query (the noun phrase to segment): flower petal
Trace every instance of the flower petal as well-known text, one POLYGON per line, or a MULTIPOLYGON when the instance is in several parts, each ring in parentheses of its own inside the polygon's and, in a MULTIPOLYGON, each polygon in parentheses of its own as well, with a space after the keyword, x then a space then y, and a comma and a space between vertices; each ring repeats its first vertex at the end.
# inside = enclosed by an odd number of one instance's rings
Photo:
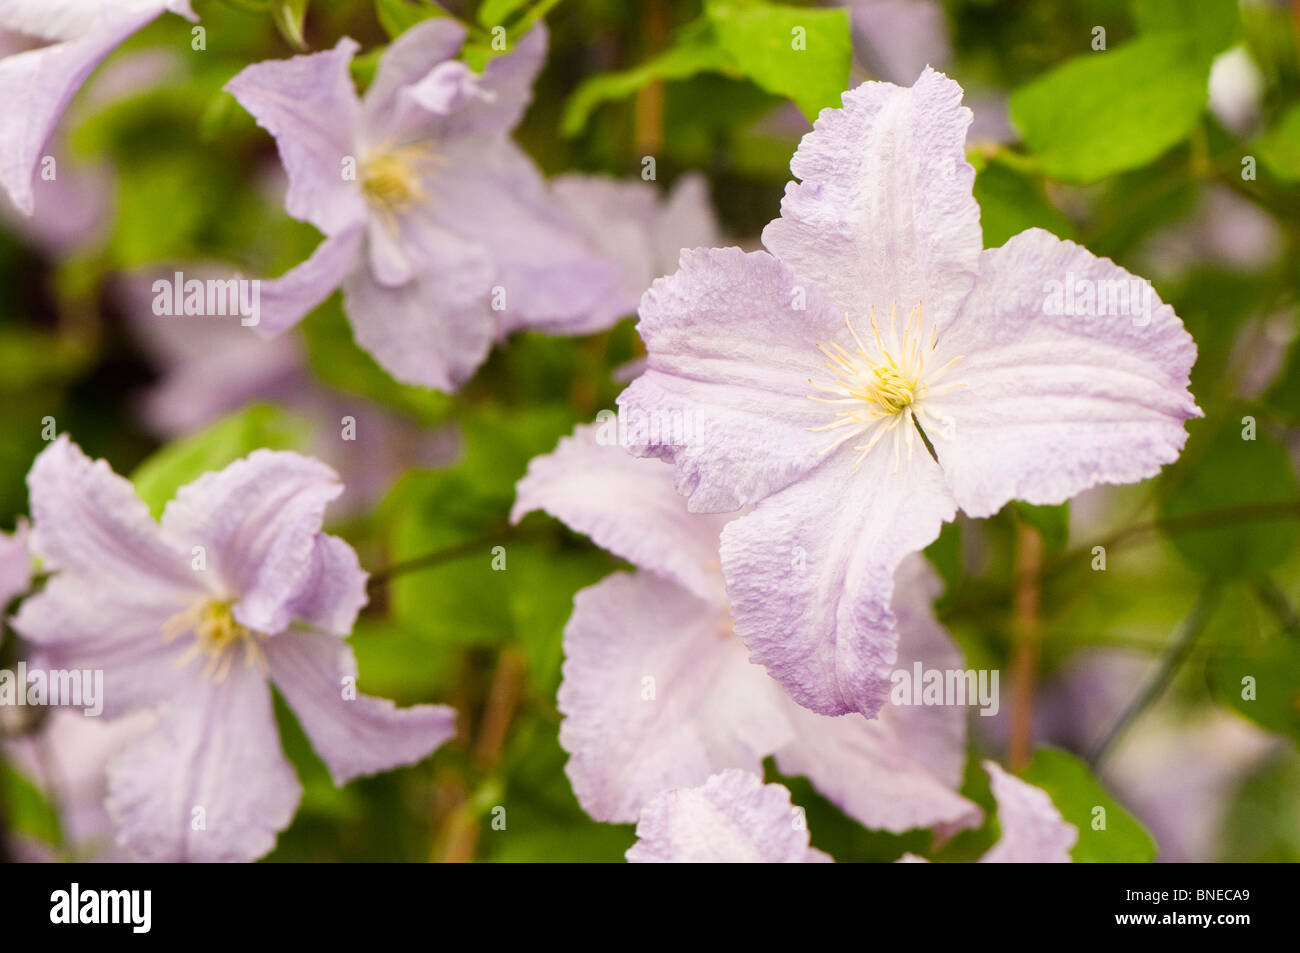
POLYGON ((1078 828, 1066 822, 1046 792, 1006 772, 993 761, 985 761, 984 766, 989 776, 994 796, 998 803, 998 819, 1002 834, 1000 840, 979 859, 983 863, 1071 863, 1070 852, 1078 840, 1078 828))
MULTIPOLYGON (((915 828, 940 827, 945 833, 979 824, 982 810, 959 794, 965 761, 965 709, 954 706, 886 705, 874 721, 853 713, 835 718, 819 715, 787 702, 788 716, 798 736, 775 754, 782 774, 807 776, 823 795, 868 828, 902 832, 915 828)), ((921 660, 928 669, 962 669, 962 655, 935 618, 929 601, 937 594, 937 580, 918 554, 907 558, 899 568, 893 607, 898 619, 899 643, 897 667, 903 668, 921 660)))
POLYGON ((983 254, 979 281, 954 322, 940 328, 937 363, 964 354, 949 375, 964 385, 925 405, 955 421, 952 436, 933 435, 935 450, 960 507, 974 517, 990 516, 1012 498, 1053 505, 1099 483, 1130 483, 1149 477, 1177 458, 1186 440, 1184 420, 1201 414, 1186 388, 1196 346, 1170 307, 1159 302, 1149 285, 1110 262, 1040 229, 1032 229, 983 254), (1096 289, 1105 299, 1108 288, 1138 289, 1148 310, 1138 316, 1113 313, 1101 316, 1050 314, 1049 281, 1096 289))
POLYGON ((637 566, 671 580, 716 606, 726 605, 718 557, 719 534, 728 517, 689 514, 673 487, 673 469, 659 461, 635 458, 617 444, 617 423, 612 420, 596 425, 578 426, 572 436, 562 438, 553 452, 533 459, 519 484, 511 518, 516 523, 527 513, 540 508, 601 546, 637 566))
POLYGON ((292 327, 329 297, 356 267, 360 259, 365 226, 359 225, 325 238, 308 259, 278 278, 261 280, 259 297, 260 307, 257 330, 267 336, 278 335, 292 327))
POLYGON ((360 162, 357 144, 361 109, 350 73, 350 63, 360 45, 344 36, 332 50, 251 64, 233 78, 225 87, 274 139, 289 180, 285 203, 290 215, 315 225, 329 236, 361 221, 365 214, 365 205, 358 182, 344 177, 344 159, 360 162))
POLYGON ((373 774, 421 760, 454 734, 455 710, 443 705, 419 705, 399 710, 390 700, 356 694, 357 668, 351 647, 337 636, 292 630, 271 638, 264 645, 272 679, 289 704, 314 747, 339 787, 358 776, 373 774))
POLYGON ((164 510, 162 524, 166 537, 188 552, 195 546, 203 546, 207 571, 228 598, 235 599, 234 616, 241 624, 267 635, 281 632, 293 618, 294 600, 319 566, 315 561, 317 542, 327 504, 342 492, 342 485, 333 469, 318 461, 292 452, 280 452, 263 449, 183 486, 164 510))
POLYGON ((641 808, 664 788, 702 784, 711 774, 731 766, 761 773, 763 757, 792 738, 780 688, 746 657, 744 646, 731 635, 725 610, 649 573, 616 574, 578 593, 564 637, 565 660, 557 704, 564 717, 559 742, 571 754, 566 770, 581 805, 597 821, 634 822, 641 808))
POLYGON ((482 248, 428 223, 419 229, 421 245, 413 279, 399 286, 385 286, 364 269, 353 274, 344 285, 345 306, 358 345, 371 354, 379 364, 400 381, 450 392, 472 377, 490 349, 495 330, 489 305, 491 266, 482 248))
POLYGON ((30 543, 33 552, 43 558, 47 569, 61 570, 126 590, 170 594, 176 590, 193 591, 197 585, 190 567, 190 552, 164 539, 159 527, 128 481, 114 473, 105 460, 91 461, 65 433, 38 455, 27 478, 33 527, 30 543))
MULTIPOLYGON (((403 91, 423 78, 438 65, 457 56, 466 36, 466 26, 449 17, 437 17, 420 22, 404 32, 387 47, 382 55, 374 79, 363 98, 367 140, 379 141, 393 134, 406 120, 400 115, 405 107, 402 101, 403 91)), ((427 121, 427 116, 416 116, 417 121, 427 121)))
POLYGON ((449 136, 470 135, 507 134, 519 123, 531 101, 533 85, 544 64, 548 45, 548 36, 544 22, 539 21, 529 32, 515 42, 514 49, 489 61, 483 71, 479 86, 484 95, 470 103, 450 118, 445 134, 449 136))
POLYGON ((151 731, 116 757, 110 767, 108 809, 118 828, 120 840, 143 860, 159 862, 239 862, 255 860, 273 849, 278 832, 289 826, 303 790, 294 771, 282 754, 268 683, 258 667, 236 664, 222 681, 194 678, 176 690, 151 731))
POLYGON ((831 439, 827 434, 808 432, 831 418, 824 405, 808 400, 811 378, 826 375, 819 347, 844 330, 843 320, 810 288, 801 287, 789 269, 766 253, 727 248, 682 252, 678 272, 655 282, 642 299, 638 329, 649 353, 647 370, 618 399, 637 453, 676 461, 676 485, 693 512, 730 512, 780 489, 817 465, 831 439))
POLYGON ((789 791, 779 784, 763 784, 757 776, 733 768, 710 778, 701 787, 672 789, 662 793, 645 808, 637 825, 638 840, 626 853, 629 862, 692 863, 790 863, 829 862, 832 858, 809 846, 809 836, 802 810, 792 805, 789 791))
POLYGON ((937 466, 922 449, 892 473, 893 456, 879 452, 869 454, 855 470, 851 454, 832 453, 817 471, 759 503, 752 513, 728 524, 722 535, 721 555, 737 633, 747 642, 754 661, 765 666, 797 702, 820 714, 837 715, 855 710, 874 718, 887 697, 897 652, 896 620, 891 606, 896 568, 903 557, 924 547, 937 536, 942 523, 955 515, 955 506, 937 466))
POLYGON ((430 211, 435 221, 449 232, 488 250, 496 273, 483 289, 498 285, 506 296, 497 314, 502 336, 524 328, 556 334, 579 334, 604 329, 597 321, 607 321, 606 298, 617 293, 622 279, 620 267, 589 242, 578 221, 568 214, 550 191, 534 161, 515 144, 499 136, 473 136, 443 142, 438 149, 444 161, 430 174, 430 211))
POLYGON ((183 644, 168 641, 163 631, 167 621, 185 611, 190 604, 181 590, 138 589, 104 580, 63 573, 50 577, 42 591, 26 599, 11 622, 15 630, 36 648, 32 663, 46 669, 103 671, 103 716, 113 718, 156 704, 171 695, 174 675, 183 652, 183 644))
POLYGON ((910 89, 872 81, 843 94, 843 109, 824 109, 792 159, 791 172, 803 182, 787 184, 780 215, 763 230, 763 245, 832 301, 838 313, 847 311, 859 326, 867 326, 869 306, 887 312, 895 301, 904 314, 922 300, 929 314, 951 317, 974 281, 983 244, 978 206, 973 197, 974 169, 965 161, 965 138, 972 112, 961 105, 962 87, 940 73, 927 69, 910 89))
POLYGON ((368 574, 361 569, 356 552, 347 542, 336 536, 317 534, 309 568, 293 601, 290 611, 293 618, 319 631, 338 636, 350 635, 358 613, 368 602, 366 587, 368 574))
POLYGON ((32 561, 27 548, 27 541, 31 527, 21 518, 13 534, 0 533, 0 607, 7 606, 12 599, 28 589, 32 576, 32 561))
MULTIPOLYGON (((162 2, 113 8, 106 3, 86 19, 87 11, 64 11, 69 22, 51 22, 48 29, 36 34, 60 38, 75 28, 76 34, 61 42, 0 58, 0 101, 5 104, 0 114, 0 186, 21 211, 30 216, 34 211, 33 177, 43 151, 65 108, 90 74, 115 48, 161 13, 166 5, 162 2)), ((50 16, 60 21, 59 10, 36 10, 0 11, 0 18, 12 28, 28 25, 27 15, 33 19, 33 25, 50 16)))

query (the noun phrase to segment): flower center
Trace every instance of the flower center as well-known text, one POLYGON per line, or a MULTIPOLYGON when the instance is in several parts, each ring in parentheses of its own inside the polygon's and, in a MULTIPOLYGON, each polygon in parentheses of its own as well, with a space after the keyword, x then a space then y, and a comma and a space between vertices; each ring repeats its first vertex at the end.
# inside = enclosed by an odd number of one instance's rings
POLYGON ((937 342, 937 324, 932 328, 927 342, 922 333, 923 310, 920 302, 910 314, 899 338, 896 303, 892 308, 887 336, 882 336, 873 307, 871 313, 872 347, 862 341, 846 312, 846 325, 855 348, 852 352, 834 341, 818 347, 832 376, 829 384, 808 381, 814 388, 828 396, 808 395, 810 400, 837 406, 832 423, 812 428, 812 432, 842 430, 846 431, 821 452, 827 453, 855 437, 867 438, 851 448, 860 453, 853 465, 855 469, 886 435, 893 434, 896 472, 904 450, 909 461, 914 451, 917 426, 950 432, 954 425, 951 418, 928 413, 925 407, 926 398, 962 386, 960 382, 935 386, 961 357, 956 357, 940 368, 926 368, 937 342))
POLYGON ((381 151, 365 160, 361 167, 360 178, 362 190, 373 205, 388 216, 406 211, 411 205, 424 201, 427 195, 424 183, 425 167, 436 162, 437 158, 429 143, 417 143, 381 151))
POLYGON ((194 643, 177 662, 178 666, 184 666, 200 655, 208 659, 201 676, 220 682, 228 675, 241 646, 244 650, 246 664, 266 666, 260 643, 264 636, 235 620, 231 600, 208 599, 201 601, 167 621, 163 628, 164 639, 169 642, 188 631, 193 633, 194 643))

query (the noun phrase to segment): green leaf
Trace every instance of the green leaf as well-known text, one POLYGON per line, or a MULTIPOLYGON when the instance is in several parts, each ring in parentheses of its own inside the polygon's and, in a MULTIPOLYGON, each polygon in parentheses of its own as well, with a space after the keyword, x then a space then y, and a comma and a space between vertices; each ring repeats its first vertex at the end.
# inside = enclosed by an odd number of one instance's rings
POLYGON ((1198 53, 1197 41, 1185 33, 1158 33, 1139 38, 1113 51, 1093 52, 1076 57, 1011 94, 1010 104, 1013 120, 1048 176, 1071 182, 1089 182, 1151 162, 1187 136, 1197 126, 1207 100, 1208 63, 1198 53))
POLYGON ((1075 238, 1075 230, 1069 219, 1049 201, 1042 187, 1042 183, 1000 161, 996 157, 987 161, 978 171, 974 187, 975 197, 980 207, 980 216, 985 248, 999 247, 1016 234, 1033 227, 1044 228, 1062 238, 1075 238))
POLYGON ((446 10, 430 0, 375 0, 375 10, 381 26, 391 39, 396 39, 412 26, 426 19, 449 16, 446 10))
POLYGON ((303 51, 307 48, 303 32, 303 26, 309 0, 272 0, 270 10, 272 19, 277 29, 289 44, 297 51, 303 51))
POLYGON ((1277 178, 1290 182, 1300 181, 1300 104, 1292 105, 1277 124, 1255 143, 1254 150, 1265 167, 1277 178))
POLYGON ((660 80, 681 80, 706 71, 720 72, 738 77, 739 71, 728 54, 718 45, 716 37, 707 22, 697 21, 682 29, 675 44, 663 53, 629 70, 602 74, 586 79, 575 91, 567 102, 561 125, 562 134, 568 137, 576 136, 584 129, 592 112, 601 104, 629 97, 645 86, 660 80))
POLYGON ((1144 34, 1179 34, 1191 40, 1197 56, 1207 63, 1219 52, 1234 44, 1241 36, 1241 21, 1237 0, 1198 0, 1190 4, 1185 0, 1133 0, 1133 16, 1139 31, 1144 34))
POLYGON ((753 0, 706 0, 706 15, 713 25, 721 48, 727 52, 738 69, 764 90, 792 99, 808 118, 814 118, 822 108, 840 105, 842 93, 848 88, 852 54, 847 11, 842 9, 815 9, 781 6, 753 0))
POLYGON ((1062 750, 1046 747, 1037 750, 1031 762, 1020 774, 1023 780, 1045 790, 1066 821, 1079 828, 1079 839, 1071 854, 1076 863, 1122 862, 1151 862, 1156 855, 1156 844, 1144 827, 1103 788, 1083 761, 1062 750), (1100 825, 1104 816, 1104 829, 1094 829, 1094 824, 1100 825), (1104 815, 1097 811, 1099 807, 1104 809, 1104 815))
POLYGON ((1237 586, 1225 593, 1223 604, 1216 613, 1215 630, 1225 634, 1207 663, 1207 678, 1218 699, 1224 704, 1267 730, 1284 734, 1300 745, 1300 633, 1285 631, 1243 587, 1237 586))
POLYGON ((43 844, 56 847, 62 843, 61 829, 58 815, 41 790, 28 778, 4 762, 0 762, 0 803, 4 809, 3 819, 5 827, 10 831, 33 839, 43 844))
MULTIPOLYGON (((1270 438, 1262 427, 1256 427, 1254 439, 1242 439, 1247 427, 1240 412, 1227 412, 1216 429, 1195 426, 1178 464, 1162 475, 1159 514, 1163 521, 1179 520, 1221 509, 1300 501, 1300 486, 1286 451, 1270 438)), ((1193 567, 1212 577, 1237 578, 1260 574, 1282 563, 1295 547, 1295 524, 1287 524, 1282 532, 1275 520, 1237 520, 1203 528, 1176 524, 1169 528, 1169 537, 1177 553, 1193 567)))
POLYGON ((484 0, 477 10, 476 19, 481 26, 489 29, 495 26, 503 25, 516 13, 530 2, 530 0, 484 0))
POLYGON ((179 488, 207 472, 217 470, 259 448, 284 449, 301 449, 303 429, 301 424, 279 409, 263 405, 253 405, 212 425, 202 432, 161 448, 139 465, 131 477, 137 492, 157 518, 179 488))

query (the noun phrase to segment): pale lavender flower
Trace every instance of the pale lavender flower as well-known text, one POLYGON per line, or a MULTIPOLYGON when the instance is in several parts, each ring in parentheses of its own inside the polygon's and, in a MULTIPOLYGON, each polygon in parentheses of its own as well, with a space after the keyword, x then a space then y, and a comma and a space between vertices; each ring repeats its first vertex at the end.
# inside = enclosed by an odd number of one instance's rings
MULTIPOLYGON (((959 794, 965 759, 965 712, 958 707, 889 705, 874 722, 854 713, 837 719, 815 714, 791 701, 779 685, 748 660, 744 645, 733 635, 718 558, 718 534, 729 517, 690 514, 672 486, 672 469, 661 462, 634 458, 612 442, 600 444, 600 429, 588 426, 561 440, 554 453, 534 459, 520 484, 512 518, 541 508, 638 567, 636 574, 618 573, 578 593, 564 636, 565 661, 557 705, 564 716, 559 740, 570 756, 566 769, 581 806, 598 821, 631 822, 654 796, 666 788, 694 786, 728 767, 761 774, 763 759, 772 754, 783 773, 808 776, 825 796, 867 827, 897 831, 935 826, 942 835, 979 822, 981 810, 959 794)), ((962 656, 930 611, 938 580, 917 556, 902 566, 894 606, 901 630, 900 667, 922 660, 931 668, 960 669, 962 656)))
POLYGON ((708 778, 700 787, 675 788, 662 792, 646 806, 637 825, 638 841, 625 853, 629 863, 819 863, 832 862, 830 855, 809 846, 809 833, 801 810, 793 805, 788 789, 778 784, 764 784, 757 776, 735 768, 708 778))
POLYGON ((769 253, 722 249, 683 253, 679 272, 654 284, 641 303, 639 329, 648 350, 648 369, 618 399, 630 420, 644 423, 636 451, 675 462, 677 484, 694 512, 720 512, 755 504, 753 512, 725 526, 721 554, 737 630, 752 652, 801 704, 824 714, 879 712, 897 656, 892 598, 894 570, 905 555, 928 545, 959 508, 975 518, 993 515, 1011 498, 1054 505, 1095 484, 1138 482, 1176 459, 1186 439, 1185 419, 1201 414, 1186 387, 1196 347, 1175 314, 1144 282, 1073 243, 1034 228, 984 252, 971 168, 964 160, 964 135, 970 119, 957 84, 928 69, 911 89, 869 82, 843 95, 844 108, 824 110, 791 163, 802 184, 788 184, 780 215, 762 234, 769 253), (1093 314, 1055 306, 1054 287, 1092 288, 1093 314), (1126 289, 1132 313, 1095 314, 1098 292, 1107 299, 1111 285, 1126 289), (668 423, 692 421, 682 440, 668 423), (795 552, 804 554, 805 571, 790 569, 795 552))
POLYGON ((343 489, 332 470, 307 456, 262 450, 182 487, 156 523, 127 480, 115 475, 105 461, 92 462, 64 435, 39 455, 28 478, 33 522, 31 546, 54 573, 40 593, 25 600, 13 623, 46 668, 103 670, 104 717, 114 718, 142 709, 157 709, 157 724, 110 765, 108 805, 123 844, 144 860, 250 861, 268 852, 297 809, 302 787, 281 750, 271 702, 271 683, 283 695, 337 784, 423 758, 452 734, 453 711, 428 704, 400 710, 391 702, 358 694, 356 662, 345 638, 365 600, 366 576, 349 544, 320 532, 325 508, 343 489))
POLYGON ((18 209, 28 216, 34 213, 33 180, 50 136, 65 108, 87 77, 115 48, 166 10, 197 20, 187 0, 8 0, 0 6, 0 30, 31 38, 38 45, 0 57, 0 100, 6 104, 0 119, 0 185, 18 209))
POLYGON ((472 376, 500 334, 527 327, 576 332, 590 329, 590 314, 618 289, 619 269, 593 250, 575 221, 557 204, 535 164, 508 136, 529 102, 531 84, 545 57, 546 35, 540 24, 477 75, 456 59, 466 28, 450 19, 431 19, 409 29, 386 50, 366 96, 358 100, 348 69, 358 45, 345 37, 332 51, 251 65, 226 86, 276 141, 290 181, 285 204, 289 214, 316 225, 327 237, 306 262, 263 286, 261 330, 274 335, 294 324, 341 285, 357 341, 396 379, 450 391, 472 376))

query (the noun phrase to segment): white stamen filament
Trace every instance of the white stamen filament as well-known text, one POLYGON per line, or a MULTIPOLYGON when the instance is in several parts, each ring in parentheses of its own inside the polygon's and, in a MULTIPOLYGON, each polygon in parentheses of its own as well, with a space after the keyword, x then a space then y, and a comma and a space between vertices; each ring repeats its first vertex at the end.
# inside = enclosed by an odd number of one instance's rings
POLYGON ((899 340, 896 302, 891 311, 887 340, 881 333, 873 306, 870 311, 874 349, 863 342, 846 311, 845 322, 856 349, 853 353, 834 342, 818 347, 832 376, 828 385, 809 380, 811 386, 829 396, 807 395, 810 400, 838 407, 831 423, 810 429, 810 433, 848 428, 821 452, 827 454, 853 438, 868 438, 851 448, 858 453, 853 466, 855 470, 884 437, 893 433, 894 472, 898 471, 904 449, 909 462, 915 450, 917 424, 927 432, 950 434, 956 423, 949 417, 926 411, 926 399, 964 385, 959 382, 936 386, 962 356, 955 357, 939 368, 927 370, 926 362, 936 348, 938 325, 932 327, 927 342, 922 332, 923 308, 919 302, 908 317, 899 340))

